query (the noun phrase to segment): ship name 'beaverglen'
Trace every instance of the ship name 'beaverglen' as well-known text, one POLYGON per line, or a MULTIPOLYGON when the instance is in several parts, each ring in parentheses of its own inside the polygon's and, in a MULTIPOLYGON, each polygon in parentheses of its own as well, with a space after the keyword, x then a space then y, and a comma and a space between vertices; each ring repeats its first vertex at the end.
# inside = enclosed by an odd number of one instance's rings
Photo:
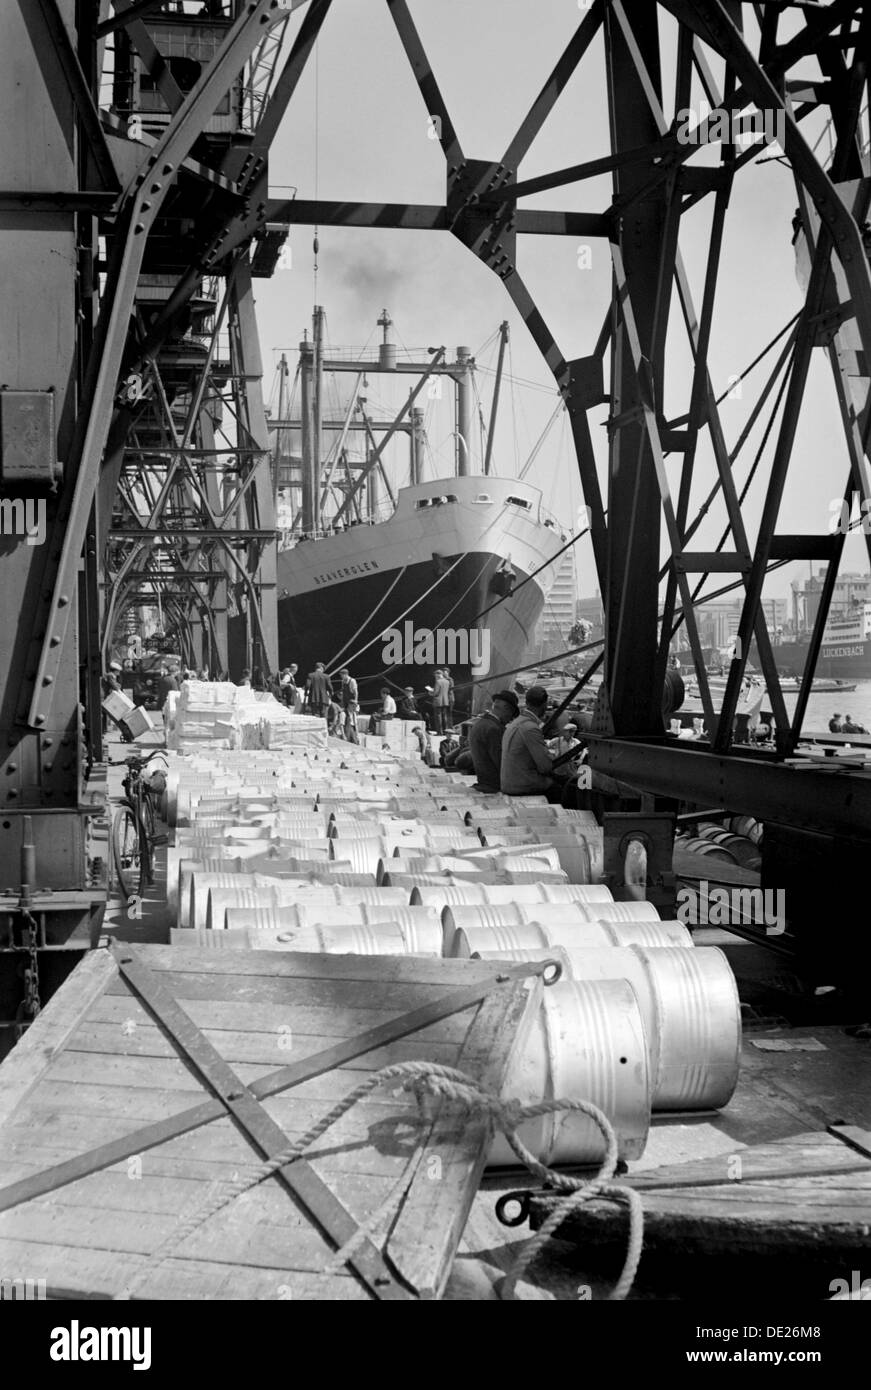
POLYGON ((373 560, 366 560, 339 570, 314 576, 314 584, 320 584, 333 582, 339 579, 350 577, 366 572, 380 569, 378 562, 373 560))

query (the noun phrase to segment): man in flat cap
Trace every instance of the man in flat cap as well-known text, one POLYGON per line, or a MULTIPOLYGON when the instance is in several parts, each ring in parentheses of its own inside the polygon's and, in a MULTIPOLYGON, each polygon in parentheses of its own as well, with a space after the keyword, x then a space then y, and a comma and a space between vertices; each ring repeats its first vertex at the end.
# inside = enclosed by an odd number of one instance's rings
POLYGON ((518 716, 519 704, 516 694, 507 690, 502 690, 493 696, 491 708, 485 711, 472 723, 469 735, 469 747, 476 776, 475 789, 490 793, 498 793, 501 788, 501 762, 503 738, 506 726, 518 716))

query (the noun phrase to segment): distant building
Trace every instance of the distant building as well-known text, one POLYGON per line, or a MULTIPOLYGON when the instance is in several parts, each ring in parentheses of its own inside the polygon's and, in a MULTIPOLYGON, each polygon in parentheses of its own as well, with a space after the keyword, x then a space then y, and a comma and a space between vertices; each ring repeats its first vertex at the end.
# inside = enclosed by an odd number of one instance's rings
POLYGON ((555 579, 537 624, 530 648, 532 659, 558 654, 568 648, 570 632, 576 622, 578 601, 576 564, 574 547, 570 547, 560 559, 555 579))
MULTIPOLYGON (((851 610, 871 600, 871 574, 843 573, 835 581, 829 615, 834 620, 851 617, 851 610)), ((825 571, 821 570, 818 574, 804 581, 792 581, 792 619, 797 633, 813 628, 823 588, 825 571)))
MULTIPOLYGON (((737 635, 744 597, 738 596, 733 599, 726 599, 703 604, 694 609, 699 632, 700 643, 703 648, 719 649, 730 646, 737 635)), ((778 628, 782 631, 787 619, 788 601, 784 598, 763 598, 762 607, 769 632, 776 635, 778 628)), ((685 627, 680 630, 679 641, 683 648, 688 646, 685 627)))

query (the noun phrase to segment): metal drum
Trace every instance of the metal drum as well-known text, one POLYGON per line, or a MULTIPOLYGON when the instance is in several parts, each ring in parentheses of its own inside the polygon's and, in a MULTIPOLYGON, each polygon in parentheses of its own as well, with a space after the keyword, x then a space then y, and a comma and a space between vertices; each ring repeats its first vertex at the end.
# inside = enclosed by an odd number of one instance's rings
POLYGON ((473 881, 440 888, 421 886, 412 890, 411 902, 441 907, 457 904, 478 904, 512 902, 541 902, 539 886, 535 884, 513 886, 502 883, 487 883, 482 876, 481 881, 473 881))
POLYGON ((706 829, 701 832, 701 836, 720 846, 732 854, 739 865, 750 869, 757 870, 761 868, 761 853, 759 847, 746 837, 737 835, 727 830, 717 829, 706 829))
POLYGON ((202 893, 194 879, 192 894, 191 923, 195 928, 204 926, 209 930, 225 930, 225 915, 228 908, 259 907, 273 906, 286 900, 276 887, 253 886, 245 887, 212 887, 207 890, 205 922, 202 921, 201 908, 202 893))
POLYGON ((577 904, 549 905, 544 911, 541 903, 505 903, 481 905, 446 905, 442 912, 445 940, 445 955, 451 955, 451 943, 456 933, 467 928, 473 929, 539 923, 546 928, 569 927, 577 926, 588 920, 583 908, 577 904))
MULTIPOLYGON (((552 1098, 586 1100, 601 1108, 616 1131, 620 1159, 638 1159, 644 1151, 650 1122, 650 1094, 647 1045, 639 1005, 631 986, 622 980, 587 982, 562 980, 543 990, 538 1016, 524 1044, 514 1052, 502 1089, 503 1099, 529 1104, 552 1098)), ((597 1164, 604 1158, 605 1140, 592 1120, 575 1112, 558 1112, 526 1123, 517 1130, 521 1140, 543 1163, 597 1164)), ((488 1167, 518 1164, 502 1135, 496 1135, 488 1157, 488 1167)))
POLYGON ((750 815, 730 817, 727 821, 728 828, 736 834, 750 839, 756 846, 760 845, 763 837, 763 825, 750 815))
POLYGON ((350 926, 323 926, 317 929, 325 951, 332 954, 397 955, 421 954, 438 955, 438 950, 429 952, 410 949, 402 932, 396 923, 381 922, 375 925, 361 924, 350 926))
POLYGON ((610 889, 606 885, 600 884, 566 884, 562 885, 542 885, 541 892, 541 901, 556 903, 562 903, 571 901, 597 903, 608 903, 613 902, 613 896, 610 889))
POLYGON ((193 927, 203 929, 207 927, 208 901, 211 889, 237 888, 242 889, 255 887, 255 882, 253 874, 242 872, 234 865, 234 861, 228 861, 216 870, 194 869, 185 876, 185 892, 179 895, 178 922, 179 927, 193 927))
POLYGON ((725 862, 733 865, 737 863, 735 858, 727 849, 713 843, 709 840, 699 837, 694 837, 681 841, 682 848, 697 855, 705 857, 716 862, 725 862))
POLYGON ((668 920, 658 919, 647 921, 642 920, 625 922, 603 920, 598 923, 605 931, 611 944, 615 946, 632 946, 637 945, 653 948, 668 948, 695 949, 692 936, 684 924, 677 920, 668 920))
POLYGON ((604 949, 563 948, 568 963, 566 973, 575 980, 625 979, 633 989, 640 1005, 649 1051, 651 1099, 653 1111, 721 1108, 729 1102, 737 1083, 741 1040, 740 1008, 733 973, 723 953, 716 948, 705 947, 690 951, 633 946, 604 949))
POLYGON ((482 927, 466 927, 458 929, 449 937, 445 933, 445 954, 457 958, 466 958, 488 950, 512 951, 547 947, 550 943, 548 934, 540 923, 505 924, 482 927))
POLYGON ((653 904, 646 901, 629 901, 608 903, 600 902, 588 904, 586 908, 589 915, 597 919, 622 922, 639 921, 660 921, 659 914, 653 904))

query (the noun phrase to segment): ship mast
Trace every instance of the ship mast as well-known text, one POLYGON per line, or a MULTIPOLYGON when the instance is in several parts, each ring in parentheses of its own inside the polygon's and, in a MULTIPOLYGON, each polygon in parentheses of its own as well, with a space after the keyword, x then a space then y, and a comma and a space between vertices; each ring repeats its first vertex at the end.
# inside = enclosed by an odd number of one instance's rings
POLYGON ((323 388, 323 343, 324 311, 322 306, 315 306, 313 314, 313 380, 312 403, 312 462, 313 466, 312 493, 313 529, 322 529, 323 515, 320 498, 322 470, 322 447, 323 439, 322 416, 323 388))
POLYGON ((474 366, 474 360, 467 346, 458 346, 456 352, 456 361, 454 368, 456 375, 456 449, 455 453, 456 465, 456 476, 469 476, 472 472, 471 448, 473 421, 472 373, 474 366))
POLYGON ((494 441, 496 419, 502 379, 505 353, 509 335, 509 324, 504 320, 500 326, 500 341, 490 419, 487 437, 483 467, 484 476, 489 475, 494 441))
POLYGON ((313 461, 314 447, 312 424, 312 397, 313 349, 306 333, 299 347, 300 357, 301 405, 301 471, 302 475, 301 520, 302 535, 310 534, 314 529, 315 504, 314 483, 315 474, 313 461))

